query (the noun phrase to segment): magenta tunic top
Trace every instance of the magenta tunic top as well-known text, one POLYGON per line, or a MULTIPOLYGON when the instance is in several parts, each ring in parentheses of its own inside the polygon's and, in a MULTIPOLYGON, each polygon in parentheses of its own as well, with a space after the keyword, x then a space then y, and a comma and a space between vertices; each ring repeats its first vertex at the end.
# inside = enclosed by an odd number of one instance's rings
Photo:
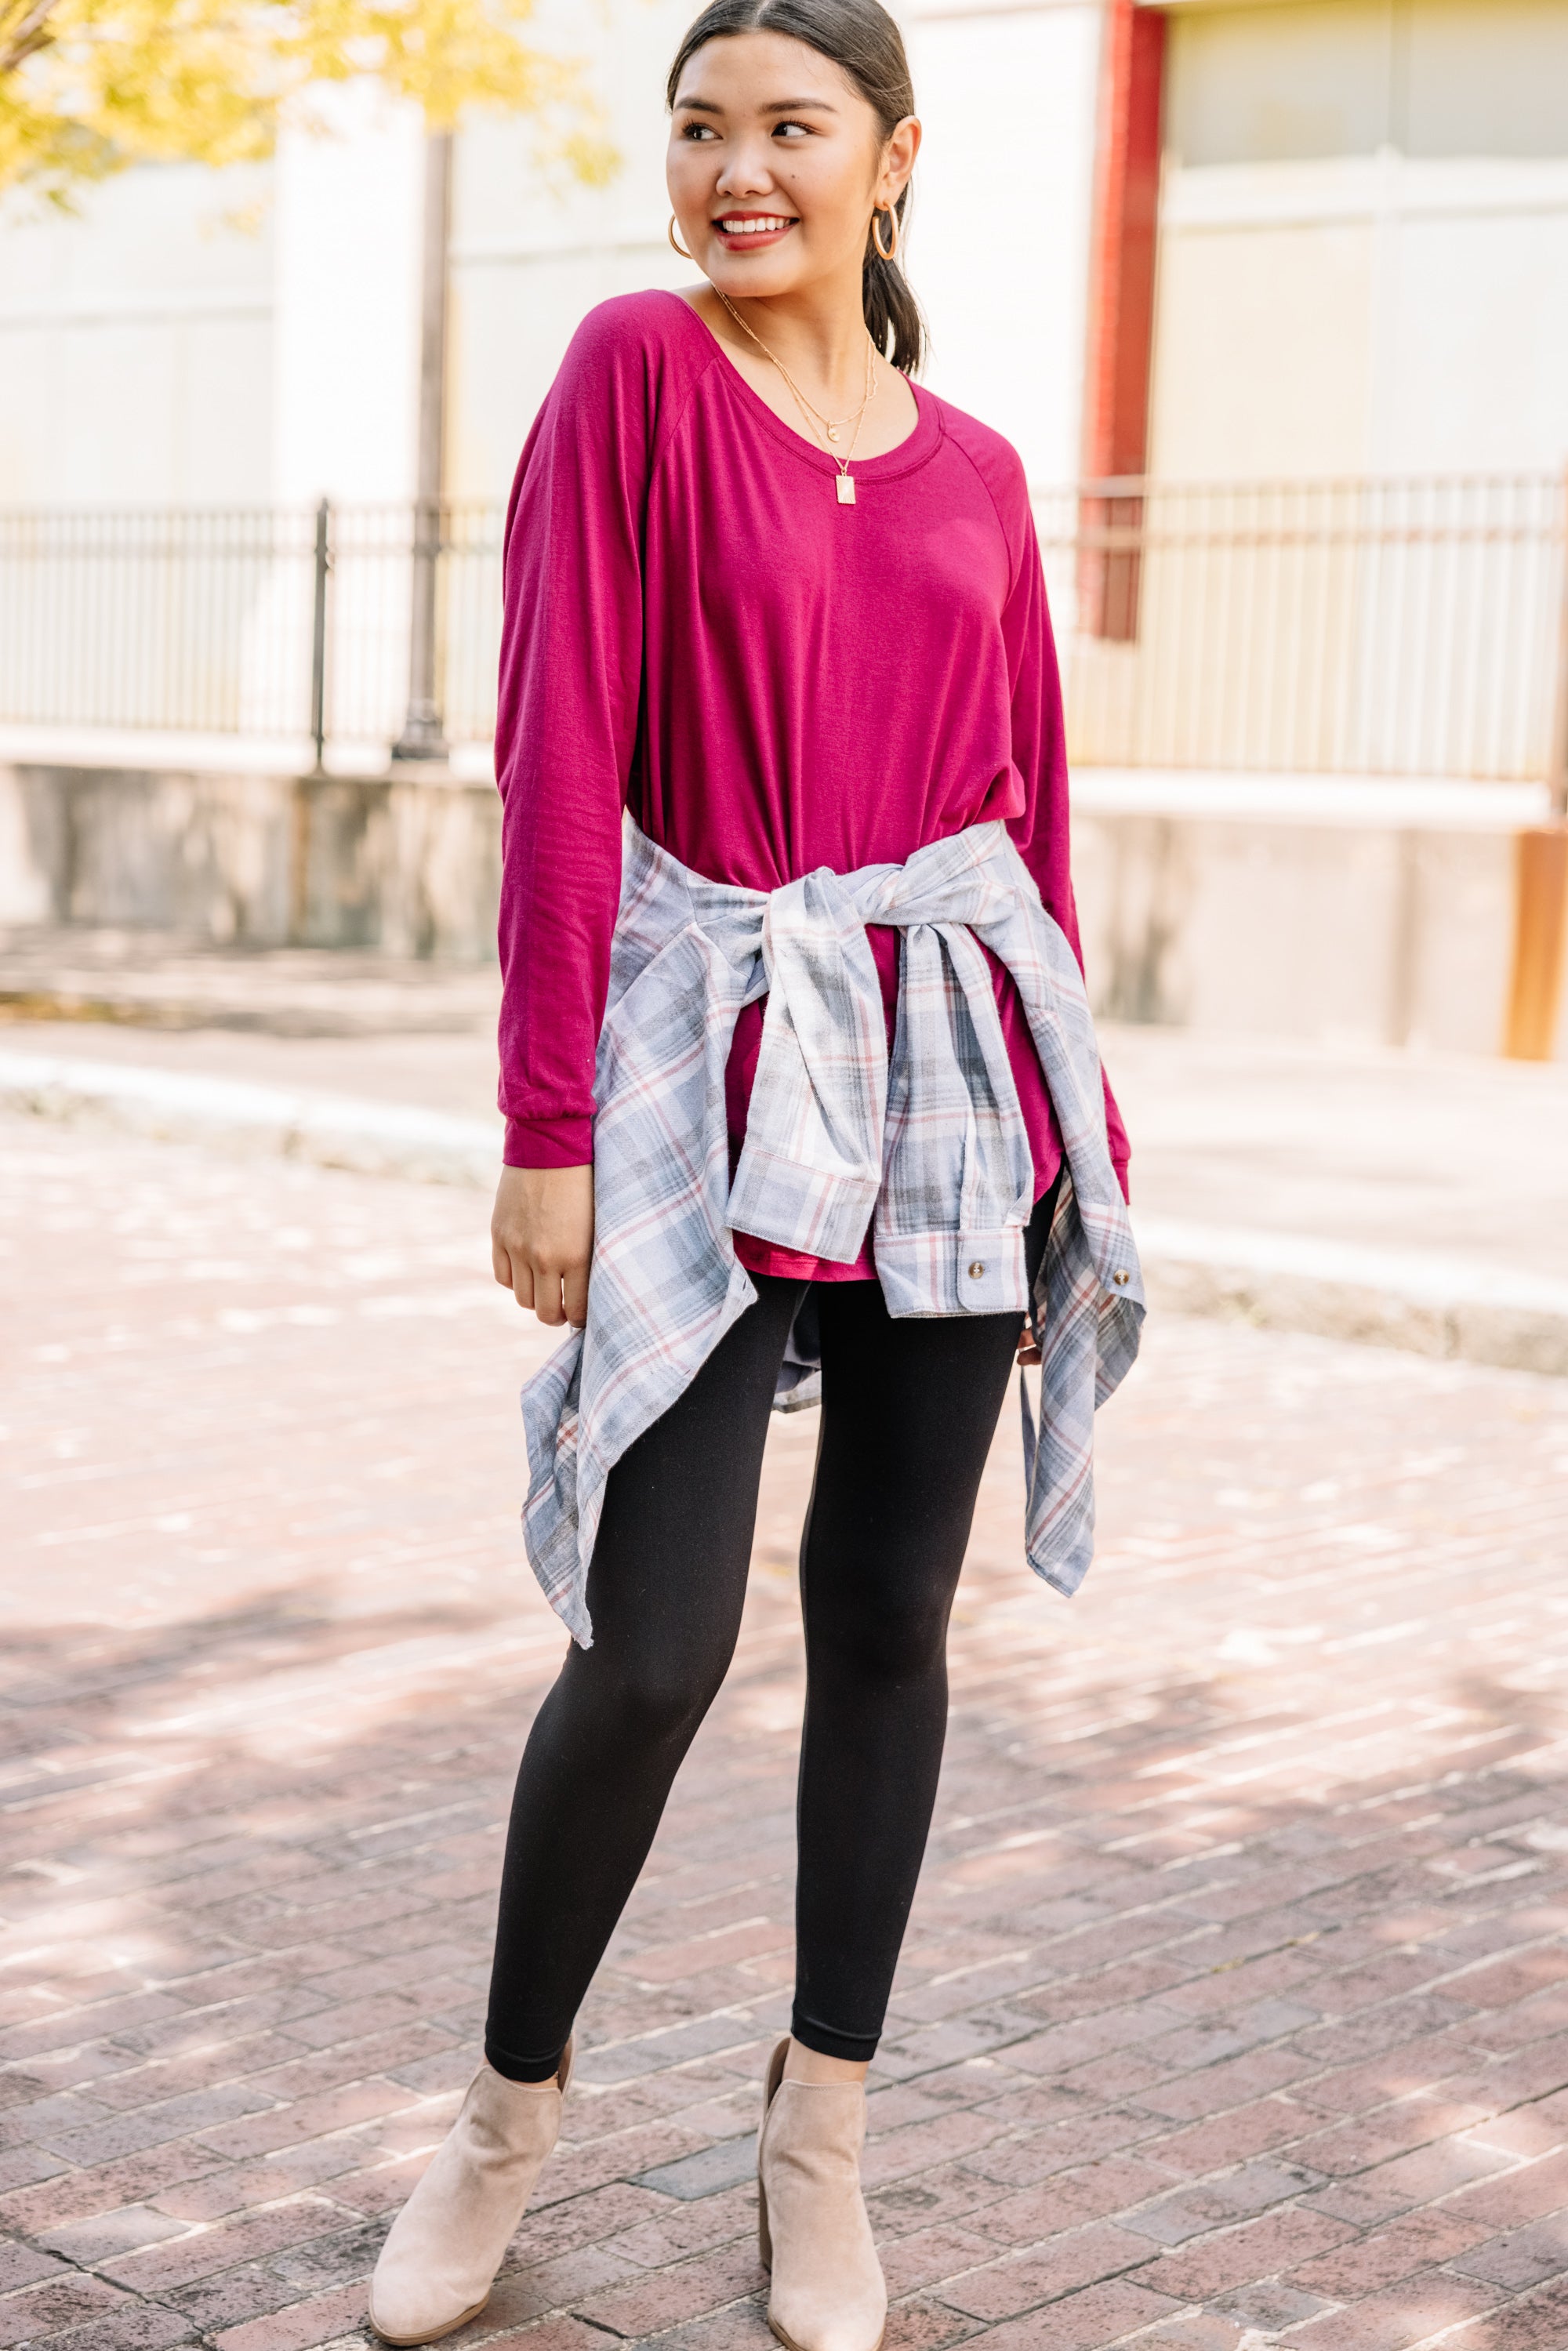
MULTIPOLYGON (((1080 953, 1069 862, 1068 789, 1058 670, 1023 469, 1006 440, 917 385, 915 429, 892 452, 852 465, 856 504, 837 502, 833 460, 781 423, 730 362, 699 315, 677 295, 655 290, 604 302, 580 327, 524 447, 508 507, 496 763, 502 804, 500 1088, 507 1164, 542 1168, 591 1163, 595 1062, 620 888, 622 809, 656 842, 705 877, 768 892, 814 870, 892 862, 977 823, 1003 819, 1051 914, 1080 953)), ((1011 977, 991 957, 999 1012, 1033 1157, 1037 1197, 1057 1175, 1061 1149, 1039 1061, 1011 977)), ((870 1240, 853 1265, 820 1261, 737 1233, 736 1250, 748 1271, 821 1279, 873 1277, 870 1240)), ((738 1150, 759 1048, 763 1006, 741 1012, 727 1075, 732 1148, 738 1150)), ((897 986, 897 932, 870 928, 891 1029, 897 986)), ((1126 1135, 1107 1088, 1110 1149, 1125 1192, 1126 1135)))

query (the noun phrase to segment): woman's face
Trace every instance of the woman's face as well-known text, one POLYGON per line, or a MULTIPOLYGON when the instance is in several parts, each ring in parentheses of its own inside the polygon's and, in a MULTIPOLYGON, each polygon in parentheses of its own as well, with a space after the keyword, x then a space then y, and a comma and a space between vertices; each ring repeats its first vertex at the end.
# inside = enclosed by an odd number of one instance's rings
POLYGON ((667 183, 682 239, 706 277, 730 297, 782 295, 837 273, 859 277, 873 206, 890 204, 909 178, 920 130, 912 118, 883 142, 875 113, 837 65, 801 41, 768 30, 713 38, 688 58, 676 90, 667 162, 667 183))

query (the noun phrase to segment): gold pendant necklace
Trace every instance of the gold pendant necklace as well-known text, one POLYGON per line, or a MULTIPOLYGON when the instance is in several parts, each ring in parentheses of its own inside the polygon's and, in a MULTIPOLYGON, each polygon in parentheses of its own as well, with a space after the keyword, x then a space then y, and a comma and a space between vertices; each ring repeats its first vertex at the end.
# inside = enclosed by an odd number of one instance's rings
POLYGON ((857 443, 862 421, 876 389, 874 346, 867 334, 865 390, 861 403, 852 417, 830 421, 808 401, 782 362, 743 318, 722 290, 716 286, 713 289, 730 316, 778 370, 810 429, 824 434, 829 442, 836 444, 840 431, 846 425, 853 425, 848 451, 841 458, 832 448, 827 452, 836 465, 835 484, 837 501, 841 506, 853 506, 856 501, 855 483, 848 469, 857 443))

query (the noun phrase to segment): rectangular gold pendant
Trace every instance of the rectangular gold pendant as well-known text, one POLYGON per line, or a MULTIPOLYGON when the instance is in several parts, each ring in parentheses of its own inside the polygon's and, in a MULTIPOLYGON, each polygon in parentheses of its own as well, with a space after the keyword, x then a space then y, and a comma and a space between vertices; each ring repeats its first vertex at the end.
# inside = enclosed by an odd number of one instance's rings
POLYGON ((837 477, 837 496, 839 504, 851 507, 855 504, 855 485, 852 477, 846 473, 840 473, 837 477))

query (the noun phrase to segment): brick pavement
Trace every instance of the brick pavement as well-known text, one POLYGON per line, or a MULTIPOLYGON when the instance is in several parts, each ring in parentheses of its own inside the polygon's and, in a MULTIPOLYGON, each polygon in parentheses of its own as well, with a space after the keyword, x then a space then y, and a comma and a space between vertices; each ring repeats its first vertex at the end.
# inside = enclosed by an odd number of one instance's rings
MULTIPOLYGON (((1079 1602, 1062 1604, 1021 1570, 1012 1416, 998 1439, 954 1629, 954 1721, 938 1824, 875 2083, 867 2175, 895 2302, 889 2351, 1076 2351, 1134 2342, 1170 2351, 1559 2351, 1568 2340, 1568 1384, 1301 1338, 1166 1320, 1102 1426, 1102 1559, 1079 1602)), ((5 1259, 4 1907, 11 1949, 0 1998, 0 2346, 350 2351, 378 2235, 472 2068, 507 1787, 528 1719, 561 1646, 519 1560, 514 1386, 539 1343, 486 1279, 483 1216, 474 1196, 14 1122, 0 1124, 5 1259)), ((653 1861, 582 2019, 587 2051, 563 2145, 486 2317, 454 2343, 762 2351, 747 2139, 763 2050, 788 2007, 791 1768, 800 1691, 790 1563, 814 1431, 806 1417, 774 1431, 741 1656, 681 1781, 653 1861)))

